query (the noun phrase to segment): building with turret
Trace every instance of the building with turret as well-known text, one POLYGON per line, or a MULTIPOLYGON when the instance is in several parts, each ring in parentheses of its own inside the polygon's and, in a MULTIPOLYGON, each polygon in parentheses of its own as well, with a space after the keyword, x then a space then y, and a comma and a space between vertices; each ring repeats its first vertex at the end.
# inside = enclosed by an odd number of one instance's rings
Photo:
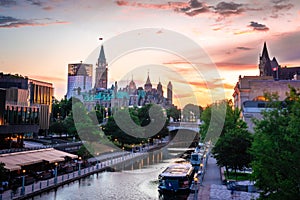
POLYGON ((154 88, 150 80, 149 71, 144 86, 137 86, 132 76, 131 81, 123 88, 119 87, 117 82, 114 83, 111 88, 107 88, 108 82, 108 66, 105 55, 103 46, 102 44, 96 65, 95 82, 94 88, 91 88, 92 72, 92 65, 83 63, 73 64, 69 64, 68 83, 68 87, 67 98, 75 97, 82 101, 88 110, 93 110, 97 104, 105 108, 115 110, 123 107, 134 106, 143 106, 147 104, 158 104, 164 107, 168 107, 172 106, 172 85, 169 81, 167 88, 167 98, 164 97, 163 84, 159 81, 156 88, 154 88))
POLYGON ((288 80, 297 79, 297 78, 300 74, 300 67, 282 67, 282 66, 278 64, 277 60, 274 56, 271 61, 271 59, 270 59, 267 47, 266 42, 264 42, 263 50, 261 55, 259 58, 259 76, 272 76, 274 80, 288 80))
POLYGON ((151 92, 152 88, 152 86, 149 76, 149 71, 148 74, 146 82, 144 85, 144 90, 147 92, 151 92))
POLYGON ((265 98, 265 94, 277 94, 279 99, 277 100, 282 101, 286 99, 286 93, 290 90, 289 86, 299 89, 300 87, 300 79, 297 78, 300 71, 300 67, 292 67, 290 68, 286 67, 282 68, 278 63, 275 57, 270 59, 266 43, 264 43, 262 53, 259 57, 259 62, 258 66, 259 70, 259 76, 239 76, 239 79, 234 88, 233 99, 234 97, 234 106, 242 110, 242 117, 245 122, 247 122, 250 131, 254 132, 253 131, 254 124, 252 119, 254 118, 258 119, 261 118, 261 111, 265 109, 267 104, 265 102, 268 100, 265 98))

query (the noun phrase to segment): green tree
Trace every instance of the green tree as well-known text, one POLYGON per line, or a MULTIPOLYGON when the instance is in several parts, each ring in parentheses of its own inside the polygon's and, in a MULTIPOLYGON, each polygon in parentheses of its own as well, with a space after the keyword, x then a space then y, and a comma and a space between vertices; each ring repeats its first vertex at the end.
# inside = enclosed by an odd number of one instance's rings
POLYGON ((73 113, 71 112, 64 120, 63 122, 64 126, 66 129, 66 131, 69 136, 73 136, 77 138, 77 139, 79 138, 76 127, 75 126, 74 120, 73 117, 73 113))
POLYGON ((180 121, 181 114, 181 110, 179 108, 178 110, 176 106, 171 106, 171 107, 167 109, 167 116, 169 120, 171 116, 172 117, 174 121, 180 121))
POLYGON ((235 109, 231 100, 224 100, 217 103, 214 103, 206 107, 206 109, 202 112, 201 117, 200 133, 202 141, 207 140, 205 141, 212 140, 214 144, 218 138, 227 132, 228 131, 237 127, 246 128, 247 126, 240 118, 240 112, 241 111, 236 108, 235 109))
POLYGON ((101 137, 100 130, 101 129, 97 126, 98 124, 98 122, 94 122, 97 120, 92 120, 89 115, 85 107, 81 102, 78 102, 73 105, 73 119, 75 124, 76 130, 82 141, 83 140, 89 142, 99 142, 101 137))
POLYGON ((186 121, 196 121, 194 120, 200 119, 201 114, 203 110, 204 109, 200 106, 199 106, 192 104, 187 104, 183 109, 182 114, 183 116, 183 120, 186 121))
POLYGON ((63 122, 59 121, 55 122, 54 122, 50 125, 49 130, 53 133, 61 134, 60 135, 61 137, 62 133, 67 133, 67 129, 64 124, 63 122))
POLYGON ((228 175, 228 169, 230 168, 236 171, 245 167, 249 167, 249 163, 251 162, 251 157, 248 151, 251 146, 252 140, 251 134, 247 130, 247 126, 245 122, 240 118, 240 110, 234 107, 231 100, 227 100, 221 102, 217 104, 214 104, 205 109, 202 116, 203 123, 200 128, 203 127, 202 134, 206 135, 205 131, 211 129, 215 129, 222 124, 217 123, 221 121, 219 113, 222 113, 222 109, 226 108, 226 112, 223 116, 225 119, 223 126, 220 130, 219 138, 213 138, 214 140, 219 139, 215 142, 213 142, 215 145, 212 150, 212 152, 217 161, 217 165, 226 167, 226 172, 228 175), (215 109, 215 114, 213 119, 212 110, 215 109))
POLYGON ((283 104, 277 101, 272 101, 269 105, 270 108, 262 113, 263 117, 261 120, 255 120, 255 128, 254 141, 251 150, 253 157, 252 167, 254 172, 253 174, 257 186, 261 191, 260 199, 267 199, 277 200, 286 199, 298 199, 300 195, 300 170, 299 166, 300 160, 300 103, 300 93, 294 88, 290 88, 290 92, 283 104))
POLYGON ((224 135, 220 137, 220 138, 215 145, 212 151, 213 154, 216 159, 219 166, 224 166, 226 170, 227 176, 229 175, 228 170, 229 168, 234 170, 235 171, 236 179, 237 177, 237 170, 241 170, 245 167, 249 167, 251 160, 251 156, 249 150, 251 146, 252 142, 252 135, 245 129, 240 128, 236 128, 229 131, 224 135))
POLYGON ((167 128, 168 122, 162 113, 163 111, 161 107, 154 105, 149 104, 140 108, 135 107, 131 108, 123 109, 116 111, 114 115, 109 118, 107 124, 104 125, 103 128, 105 135, 109 136, 113 142, 116 141, 117 145, 123 146, 125 144, 136 144, 148 141, 148 139, 152 140, 154 138, 162 138, 169 134, 169 132, 167 128), (152 110, 151 117, 150 117, 149 113, 151 107, 152 110))
POLYGON ((111 138, 111 141, 116 143, 116 145, 121 146, 125 144, 134 144, 141 143, 144 139, 145 141, 144 133, 140 125, 139 119, 137 115, 138 111, 133 108, 129 108, 131 109, 126 109, 118 110, 114 115, 114 116, 109 117, 107 123, 103 126, 103 130, 105 134, 111 138), (133 123, 133 125, 129 125, 128 112, 133 123), (115 119, 113 118, 117 116, 118 114, 118 123, 120 124, 117 124, 115 119), (130 133, 135 133, 133 134, 130 133))

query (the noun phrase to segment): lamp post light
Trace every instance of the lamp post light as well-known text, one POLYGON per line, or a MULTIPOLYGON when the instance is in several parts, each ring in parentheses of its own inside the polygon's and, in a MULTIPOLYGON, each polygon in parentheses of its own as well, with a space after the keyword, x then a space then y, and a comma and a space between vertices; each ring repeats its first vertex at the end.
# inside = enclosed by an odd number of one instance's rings
POLYGON ((96 169, 98 169, 98 159, 99 153, 95 154, 97 155, 96 160, 96 169))
POLYGON ((55 173, 54 182, 55 186, 57 183, 57 170, 58 164, 59 163, 55 162, 55 173))
POLYGON ((194 187, 195 191, 194 196, 194 200, 197 200, 198 198, 198 179, 196 176, 194 179, 194 187))
POLYGON ((80 177, 81 173, 81 157, 77 158, 79 159, 78 163, 79 165, 78 174, 80 177))
POLYGON ((111 151, 110 159, 110 163, 112 166, 113 162, 113 148, 111 151))
POLYGON ((25 195, 25 174, 26 170, 24 169, 22 170, 23 174, 22 179, 22 184, 21 195, 25 195))
POLYGON ((150 138, 148 138, 148 151, 150 148, 150 138))

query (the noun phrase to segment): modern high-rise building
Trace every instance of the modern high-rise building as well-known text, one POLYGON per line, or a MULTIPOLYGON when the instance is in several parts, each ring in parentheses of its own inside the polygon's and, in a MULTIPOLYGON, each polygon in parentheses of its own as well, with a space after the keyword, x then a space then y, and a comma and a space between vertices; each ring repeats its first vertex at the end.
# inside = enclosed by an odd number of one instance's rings
POLYGON ((23 146, 23 138, 28 137, 37 136, 38 133, 47 133, 49 126, 51 112, 53 92, 53 84, 45 82, 31 79, 18 75, 4 74, 0 72, 0 148, 12 148, 16 147, 19 148, 23 146))
POLYGON ((37 80, 29 79, 28 83, 29 93, 29 104, 30 106, 34 106, 39 108, 39 120, 40 130, 47 132, 49 128, 50 124, 50 117, 52 110, 52 100, 54 91, 52 83, 50 83, 42 81, 37 80))
POLYGON ((92 78, 93 72, 93 68, 92 64, 87 64, 80 62, 81 63, 69 64, 68 67, 68 80, 67 93, 67 97, 68 99, 74 96, 78 95, 82 92, 87 92, 91 90, 92 88, 92 84, 93 76, 92 78))
POLYGON ((107 67, 108 65, 106 61, 103 45, 101 47, 100 53, 98 58, 98 62, 96 64, 97 68, 96 69, 95 86, 96 89, 98 89, 102 88, 107 89, 108 81, 108 69, 107 67))

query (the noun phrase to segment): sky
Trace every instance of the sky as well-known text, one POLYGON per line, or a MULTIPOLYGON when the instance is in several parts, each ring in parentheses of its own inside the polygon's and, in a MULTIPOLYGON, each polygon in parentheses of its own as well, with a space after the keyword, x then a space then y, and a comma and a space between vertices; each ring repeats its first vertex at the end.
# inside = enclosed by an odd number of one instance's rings
POLYGON ((56 98, 61 100, 67 91, 67 64, 72 63, 85 62, 96 65, 100 47, 103 44, 109 70, 109 85, 117 81, 122 88, 132 79, 136 82, 137 86, 144 86, 148 73, 154 88, 160 80, 164 87, 165 95, 167 83, 171 81, 173 85, 175 104, 181 107, 188 103, 198 104, 205 106, 216 100, 224 98, 232 99, 233 89, 240 76, 258 75, 258 61, 265 41, 271 58, 275 56, 280 65, 289 67, 300 66, 300 0, 235 0, 231 1, 213 0, 208 1, 196 0, 187 1, 183 0, 170 1, 154 0, 47 0, 0 0, 0 71, 5 73, 18 74, 32 78, 53 83, 56 98))

